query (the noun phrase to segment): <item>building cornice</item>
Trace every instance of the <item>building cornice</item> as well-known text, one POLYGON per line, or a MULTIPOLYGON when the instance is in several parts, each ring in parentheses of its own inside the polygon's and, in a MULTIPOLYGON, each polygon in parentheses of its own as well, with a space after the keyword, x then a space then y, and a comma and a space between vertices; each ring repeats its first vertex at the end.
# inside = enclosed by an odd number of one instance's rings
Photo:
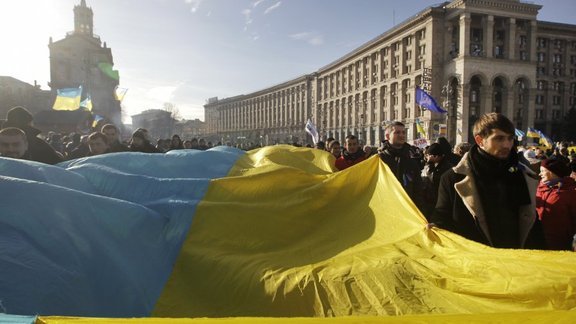
POLYGON ((452 12, 446 16, 450 18, 455 15, 459 15, 461 12, 465 12, 489 14, 490 13, 496 16, 500 15, 501 12, 507 12, 507 17, 511 13, 516 16, 525 18, 537 16, 538 12, 543 6, 531 3, 521 2, 517 0, 454 0, 444 7, 452 12))
POLYGON ((226 103, 233 102, 240 100, 247 100, 264 95, 269 95, 273 92, 285 89, 296 85, 303 82, 310 80, 314 77, 314 74, 308 74, 300 76, 294 79, 289 80, 258 91, 247 94, 238 95, 233 97, 218 99, 218 101, 211 103, 205 104, 204 107, 218 106, 226 103))
POLYGON ((381 45, 382 42, 392 38, 410 29, 426 20, 438 12, 444 12, 443 6, 448 3, 445 2, 438 5, 434 5, 427 8, 414 15, 395 26, 391 29, 379 35, 342 57, 317 70, 318 73, 322 73, 335 67, 352 58, 377 46, 381 45))
POLYGON ((537 27, 538 33, 552 32, 556 33, 560 32, 567 33, 567 36, 574 37, 574 33, 576 33, 576 25, 570 24, 552 22, 544 21, 537 21, 537 27))

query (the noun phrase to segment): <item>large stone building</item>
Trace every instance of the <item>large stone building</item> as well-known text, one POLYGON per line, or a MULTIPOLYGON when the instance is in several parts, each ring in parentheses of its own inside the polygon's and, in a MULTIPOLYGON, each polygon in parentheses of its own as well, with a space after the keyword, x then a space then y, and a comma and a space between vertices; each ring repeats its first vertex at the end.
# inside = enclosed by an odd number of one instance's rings
POLYGON ((38 84, 33 85, 8 76, 0 76, 0 119, 4 119, 8 110, 15 106, 21 106, 25 107, 33 114, 46 109, 51 106, 54 100, 50 91, 42 90, 38 84))
POLYGON ((83 91, 82 99, 90 95, 93 105, 93 113, 103 117, 117 125, 121 125, 121 110, 120 103, 115 96, 115 89, 119 83, 118 71, 112 70, 113 60, 111 49, 107 47, 106 43, 101 41, 100 37, 93 33, 93 10, 87 6, 85 0, 81 0, 80 5, 74 7, 74 31, 68 33, 64 39, 54 42, 50 39, 49 47, 50 53, 50 63, 51 77, 50 86, 55 95, 57 89, 68 88, 76 88, 82 85, 83 91))
POLYGON ((377 145, 383 140, 383 130, 388 123, 398 120, 407 124, 409 140, 417 139, 416 122, 424 126, 429 141, 444 135, 453 143, 471 140, 471 127, 480 114, 492 111, 501 112, 511 118, 519 129, 534 127, 553 137, 557 136, 558 124, 569 109, 576 106, 576 25, 537 21, 537 15, 541 5, 513 0, 454 0, 425 9, 348 54, 310 74, 254 93, 223 99, 211 98, 204 107, 207 130, 212 136, 231 139, 243 138, 264 144, 275 142, 310 141, 304 132, 304 125, 309 118, 314 122, 323 138, 332 137, 342 140, 349 134, 355 134, 368 144, 377 145), (415 86, 420 86, 435 98, 449 113, 443 114, 421 109, 415 102, 415 86))

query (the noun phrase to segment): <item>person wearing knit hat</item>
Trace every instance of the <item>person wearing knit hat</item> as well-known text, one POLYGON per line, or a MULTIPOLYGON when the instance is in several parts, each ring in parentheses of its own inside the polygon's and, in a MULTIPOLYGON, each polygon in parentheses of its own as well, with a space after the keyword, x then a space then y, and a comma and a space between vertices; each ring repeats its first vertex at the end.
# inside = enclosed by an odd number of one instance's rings
POLYGON ((426 150, 426 154, 434 156, 444 156, 445 154, 445 152, 440 143, 432 143, 426 150))
POLYGON ((20 106, 17 106, 10 109, 7 113, 6 117, 6 121, 3 127, 16 127, 20 128, 23 126, 30 125, 33 120, 32 114, 25 108, 20 106))
POLYGON ((133 132, 131 139, 129 147, 131 151, 135 152, 152 153, 163 153, 153 145, 151 143, 148 137, 148 130, 140 128, 133 132))
POLYGON ((7 113, 6 120, 2 126, 3 128, 14 127, 21 129, 26 135, 28 146, 29 159, 31 160, 49 164, 55 164, 63 160, 62 155, 55 150, 52 146, 37 136, 42 132, 32 126, 33 118, 32 114, 25 108, 20 106, 17 106, 10 109, 7 113))
POLYGON ((576 233, 576 181, 570 177, 571 170, 564 160, 558 159, 550 158, 542 161, 540 168, 540 173, 541 181, 537 189, 536 198, 536 208, 542 227, 548 249, 557 250, 572 250, 572 238, 576 233))
POLYGON ((553 158, 549 158, 542 161, 540 167, 540 175, 543 181, 548 181, 569 176, 571 172, 570 167, 566 164, 564 160, 560 159, 553 158))

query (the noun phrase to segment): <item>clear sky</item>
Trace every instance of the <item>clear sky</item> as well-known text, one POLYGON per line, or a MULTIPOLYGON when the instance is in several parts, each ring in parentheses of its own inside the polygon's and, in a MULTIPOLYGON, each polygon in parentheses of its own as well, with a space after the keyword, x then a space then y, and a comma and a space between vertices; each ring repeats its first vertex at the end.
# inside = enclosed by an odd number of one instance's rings
MULTIPOLYGON (((224 98, 253 92, 313 72, 339 58, 429 6, 438 4, 443 1, 415 0, 85 0, 94 13, 94 31, 112 50, 116 70, 120 71, 120 87, 129 89, 123 103, 125 122, 130 122, 129 116, 144 110, 162 108, 164 101, 175 104, 183 118, 204 120, 203 106, 209 97, 224 98)), ((73 30, 73 8, 81 0, 0 0, 0 75, 13 77, 31 84, 36 80, 45 90, 50 77, 48 42, 50 36, 55 41, 64 38, 66 33, 73 30)), ((538 20, 576 24, 576 0, 536 0, 527 2, 543 5, 538 20)))

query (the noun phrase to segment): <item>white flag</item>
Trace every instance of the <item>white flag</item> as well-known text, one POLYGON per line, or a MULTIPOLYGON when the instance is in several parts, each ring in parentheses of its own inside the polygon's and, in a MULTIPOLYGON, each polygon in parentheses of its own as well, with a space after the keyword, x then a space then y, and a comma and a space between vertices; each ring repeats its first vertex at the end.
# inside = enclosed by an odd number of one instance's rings
POLYGON ((314 144, 317 144, 319 140, 319 136, 316 128, 312 121, 309 119, 308 119, 305 126, 305 130, 312 138, 314 144))

